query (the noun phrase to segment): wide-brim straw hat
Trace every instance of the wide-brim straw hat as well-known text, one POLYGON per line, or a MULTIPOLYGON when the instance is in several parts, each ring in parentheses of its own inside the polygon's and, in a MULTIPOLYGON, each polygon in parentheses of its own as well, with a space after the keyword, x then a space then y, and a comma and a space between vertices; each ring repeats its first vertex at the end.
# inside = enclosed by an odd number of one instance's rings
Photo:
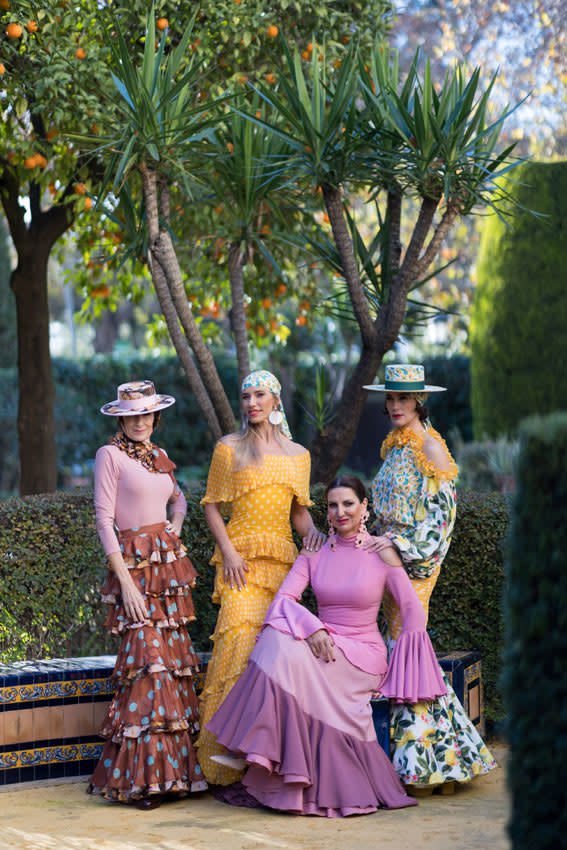
POLYGON ((384 384, 372 385, 365 385, 364 389, 380 392, 421 393, 429 393, 446 391, 445 387, 433 385, 429 385, 425 383, 424 367, 422 365, 408 364, 392 364, 385 367, 385 377, 384 384))
POLYGON ((117 399, 102 406, 99 412, 111 416, 125 416, 142 415, 159 411, 174 404, 176 399, 169 395, 157 394, 153 381, 147 380, 133 381, 119 385, 117 391, 117 399))

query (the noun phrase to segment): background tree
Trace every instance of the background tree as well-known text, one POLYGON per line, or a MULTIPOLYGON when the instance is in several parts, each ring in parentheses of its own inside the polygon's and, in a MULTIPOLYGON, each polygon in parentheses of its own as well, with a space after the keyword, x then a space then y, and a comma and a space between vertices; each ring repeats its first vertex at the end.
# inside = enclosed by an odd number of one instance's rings
POLYGON ((483 230, 479 263, 479 283, 476 291, 471 326, 472 356, 471 367, 472 403, 475 437, 480 438, 514 433, 521 418, 531 414, 544 414, 567 408, 567 384, 558 376, 558 367, 567 357, 567 339, 564 332, 567 322, 567 301, 565 297, 565 261, 567 246, 564 223, 567 210, 567 161, 548 163, 526 163, 519 168, 510 192, 519 206, 530 211, 514 217, 512 221, 495 217, 487 221, 483 230))

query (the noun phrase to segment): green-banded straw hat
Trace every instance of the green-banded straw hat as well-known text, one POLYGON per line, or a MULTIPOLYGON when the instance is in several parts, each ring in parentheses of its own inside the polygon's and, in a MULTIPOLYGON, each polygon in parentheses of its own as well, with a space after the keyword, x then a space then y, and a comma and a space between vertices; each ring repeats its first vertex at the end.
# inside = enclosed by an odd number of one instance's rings
POLYGON ((383 392, 424 393, 439 392, 446 391, 446 388, 434 385, 429 385, 425 383, 424 367, 422 365, 408 364, 393 364, 385 367, 385 377, 384 384, 370 385, 364 385, 364 389, 372 391, 383 392))

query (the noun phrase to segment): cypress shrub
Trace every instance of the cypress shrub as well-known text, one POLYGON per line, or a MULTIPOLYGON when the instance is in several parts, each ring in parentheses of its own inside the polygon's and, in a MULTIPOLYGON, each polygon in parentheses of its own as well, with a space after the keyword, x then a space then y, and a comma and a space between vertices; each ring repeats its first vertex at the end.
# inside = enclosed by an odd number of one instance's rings
POLYGON ((508 778, 513 800, 509 830, 514 850, 551 850, 564 845, 567 832, 567 811, 565 807, 564 768, 567 757, 567 678, 565 674, 565 660, 567 652, 567 524, 564 517, 567 500, 567 413, 558 413, 545 417, 534 417, 525 421, 520 428, 520 455, 517 493, 512 509, 504 591, 505 638, 503 689, 508 716, 507 731, 510 748, 508 778))
MULTIPOLYGON (((97 654, 116 651, 117 640, 107 637, 102 625, 107 609, 99 600, 99 589, 105 573, 105 561, 95 528, 92 492, 58 493, 52 495, 16 498, 0 502, 0 652, 0 660, 97 654)), ((482 651, 488 723, 497 720, 502 710, 496 683, 500 669, 502 558, 501 544, 508 521, 507 502, 500 494, 463 493, 459 498, 458 517, 454 538, 432 598, 429 627, 436 650, 475 649, 482 651)), ((203 483, 186 491, 188 514, 183 530, 183 541, 199 575, 193 594, 198 620, 188 626, 196 649, 208 652, 218 610, 212 603, 213 571, 209 563, 214 545, 199 502, 203 492, 203 483)), ((313 488, 314 505, 311 511, 316 526, 326 531, 326 510, 323 487, 313 488)), ((314 598, 309 592, 304 595, 304 603, 314 611, 314 598)))
POLYGON ((567 382, 557 379, 557 365, 567 361, 567 300, 565 290, 565 259, 567 255, 567 162, 531 163, 523 164, 515 173, 515 182, 506 185, 507 190, 525 210, 504 221, 496 216, 489 217, 483 229, 478 264, 478 280, 471 321, 471 364, 472 406, 475 437, 480 440, 487 436, 512 435, 523 417, 567 408, 567 382))

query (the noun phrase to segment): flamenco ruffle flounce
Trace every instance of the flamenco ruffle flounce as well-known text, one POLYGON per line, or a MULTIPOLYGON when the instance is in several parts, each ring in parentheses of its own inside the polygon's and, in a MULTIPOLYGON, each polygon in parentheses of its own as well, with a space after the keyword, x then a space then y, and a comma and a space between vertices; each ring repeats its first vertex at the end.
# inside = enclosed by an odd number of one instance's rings
POLYGON ((259 802, 272 808, 303 814, 336 817, 373 812, 381 808, 399 808, 416 805, 416 801, 406 795, 389 760, 376 740, 369 703, 369 699, 380 678, 356 668, 338 650, 336 661, 327 663, 315 658, 306 643, 271 628, 265 628, 245 672, 207 726, 226 748, 245 757, 250 765, 242 781, 249 793, 259 802))
POLYGON ((202 791, 206 786, 193 746, 192 738, 199 730, 197 701, 191 677, 192 671, 198 668, 198 660, 184 624, 195 618, 190 588, 195 584, 196 573, 177 537, 165 531, 165 523, 120 532, 120 543, 124 558, 136 586, 145 597, 150 617, 145 623, 131 623, 125 613, 116 576, 110 571, 102 589, 103 598, 111 607, 105 624, 112 633, 122 635, 114 672, 117 689, 101 729, 101 735, 107 739, 88 789, 89 793, 100 793, 109 799, 125 801, 156 793, 202 791))

